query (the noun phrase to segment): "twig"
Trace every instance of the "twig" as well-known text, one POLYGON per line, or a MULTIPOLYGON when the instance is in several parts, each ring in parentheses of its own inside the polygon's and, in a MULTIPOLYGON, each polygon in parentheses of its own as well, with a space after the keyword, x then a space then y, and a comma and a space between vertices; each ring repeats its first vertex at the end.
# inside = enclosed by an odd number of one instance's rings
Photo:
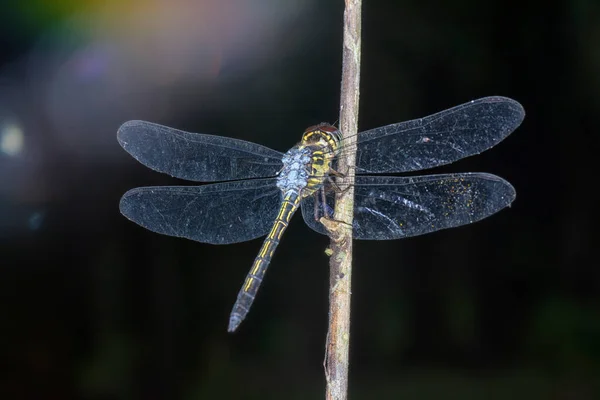
MULTIPOLYGON (((326 351, 324 364, 327 383, 326 400, 342 400, 347 398, 349 358, 350 316, 352 258, 352 226, 354 193, 353 186, 354 179, 355 151, 344 150, 339 160, 337 168, 346 175, 343 181, 349 185, 337 193, 334 220, 341 222, 328 227, 331 235, 330 282, 330 295, 329 328, 327 336, 326 351)), ((340 126, 343 136, 345 149, 352 149, 356 139, 358 116, 361 48, 361 0, 345 0, 343 47, 342 79, 340 109, 340 126)))

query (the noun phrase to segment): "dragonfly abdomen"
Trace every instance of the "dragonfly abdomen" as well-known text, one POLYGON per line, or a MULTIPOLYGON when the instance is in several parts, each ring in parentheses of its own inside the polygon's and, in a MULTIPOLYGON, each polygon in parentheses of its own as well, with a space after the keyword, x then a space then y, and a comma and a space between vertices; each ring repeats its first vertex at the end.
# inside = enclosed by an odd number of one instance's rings
POLYGON ((246 278, 231 312, 228 330, 230 332, 234 332, 247 315, 262 281, 275 250, 278 245, 282 235, 288 225, 291 218, 298 207, 301 199, 298 191, 290 191, 284 196, 279 213, 268 236, 266 237, 249 273, 246 278))

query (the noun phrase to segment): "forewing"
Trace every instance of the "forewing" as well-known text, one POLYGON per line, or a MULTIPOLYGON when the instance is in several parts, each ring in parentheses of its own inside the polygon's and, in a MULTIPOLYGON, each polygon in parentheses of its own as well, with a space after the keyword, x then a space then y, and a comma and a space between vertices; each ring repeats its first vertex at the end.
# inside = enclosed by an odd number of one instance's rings
POLYGON ((502 97, 486 97, 463 104, 423 118, 390 125, 358 133, 356 173, 391 173, 426 169, 450 163, 465 157, 479 153, 496 145, 520 125, 524 117, 524 109, 519 103, 511 99, 502 97))
POLYGON ((277 215, 281 202, 281 192, 276 186, 276 179, 261 179, 257 180, 221 183, 199 186, 176 186, 144 187, 132 189, 123 195, 120 204, 121 213, 134 222, 154 232, 171 236, 182 237, 201 242, 215 244, 226 244, 247 241, 267 234, 277 215))
POLYGON ((119 128, 117 138, 122 147, 137 160, 149 168, 179 178, 194 181, 202 182, 232 180, 275 176, 282 165, 281 159, 283 154, 279 152, 257 144, 233 138, 186 132, 172 128, 144 121, 128 121, 119 128))
MULTIPOLYGON (((443 229, 455 227, 475 222, 492 215, 510 204, 515 199, 515 190, 507 181, 494 175, 482 173, 465 173, 463 174, 433 175, 410 177, 360 176, 356 177, 354 205, 353 235, 354 239, 372 240, 388 240, 420 235, 443 229)), ((302 211, 305 222, 314 230, 323 234, 328 233, 322 224, 315 220, 315 198, 321 214, 324 210, 333 210, 335 193, 331 192, 326 195, 327 205, 323 206, 319 195, 306 198, 302 205, 302 211)))

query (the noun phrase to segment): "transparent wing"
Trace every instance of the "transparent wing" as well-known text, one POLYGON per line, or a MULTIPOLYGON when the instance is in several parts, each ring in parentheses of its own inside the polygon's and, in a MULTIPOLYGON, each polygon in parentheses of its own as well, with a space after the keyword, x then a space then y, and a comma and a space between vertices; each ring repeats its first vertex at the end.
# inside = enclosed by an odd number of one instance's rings
POLYGON ((227 244, 250 240, 267 234, 276 218, 281 202, 281 191, 277 188, 275 179, 261 179, 257 180, 221 183, 199 186, 172 186, 135 188, 124 194, 120 202, 120 210, 123 215, 134 222, 154 232, 171 236, 182 237, 201 242, 215 244, 227 244))
MULTIPOLYGON (((354 208, 353 234, 355 239, 374 240, 395 239, 420 235, 443 229, 455 227, 478 221, 497 212, 510 204, 515 199, 515 190, 508 182, 494 175, 482 173, 464 173, 462 174, 434 175, 410 177, 360 176, 356 177, 354 208)), ((328 233, 321 223, 315 220, 315 201, 317 201, 317 210, 319 218, 325 211, 330 215, 334 207, 335 193, 331 191, 326 196, 326 204, 322 203, 319 193, 303 200, 302 213, 305 221, 311 229, 323 234, 328 233)))
POLYGON ((279 152, 257 144, 233 138, 185 132, 172 128, 144 121, 130 121, 123 124, 118 130, 117 137, 121 146, 137 160, 149 168, 178 178, 200 182, 219 181, 267 177, 274 176, 280 169, 282 165, 281 159, 283 154, 279 152))
POLYGON ((524 109, 519 103, 511 99, 502 97, 486 97, 463 104, 423 118, 385 126, 359 133, 357 139, 356 173, 391 173, 420 170, 450 163, 462 158, 479 153, 496 145, 520 125, 524 117, 524 109))

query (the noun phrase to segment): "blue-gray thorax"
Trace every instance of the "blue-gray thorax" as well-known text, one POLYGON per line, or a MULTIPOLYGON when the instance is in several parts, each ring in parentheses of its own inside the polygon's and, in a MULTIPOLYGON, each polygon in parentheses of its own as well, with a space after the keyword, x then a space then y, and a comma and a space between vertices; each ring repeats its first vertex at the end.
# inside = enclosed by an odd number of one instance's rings
POLYGON ((293 147, 283 156, 282 160, 283 166, 277 177, 277 185, 284 194, 294 190, 298 195, 306 186, 310 173, 309 166, 311 159, 311 150, 303 146, 303 148, 293 147))

